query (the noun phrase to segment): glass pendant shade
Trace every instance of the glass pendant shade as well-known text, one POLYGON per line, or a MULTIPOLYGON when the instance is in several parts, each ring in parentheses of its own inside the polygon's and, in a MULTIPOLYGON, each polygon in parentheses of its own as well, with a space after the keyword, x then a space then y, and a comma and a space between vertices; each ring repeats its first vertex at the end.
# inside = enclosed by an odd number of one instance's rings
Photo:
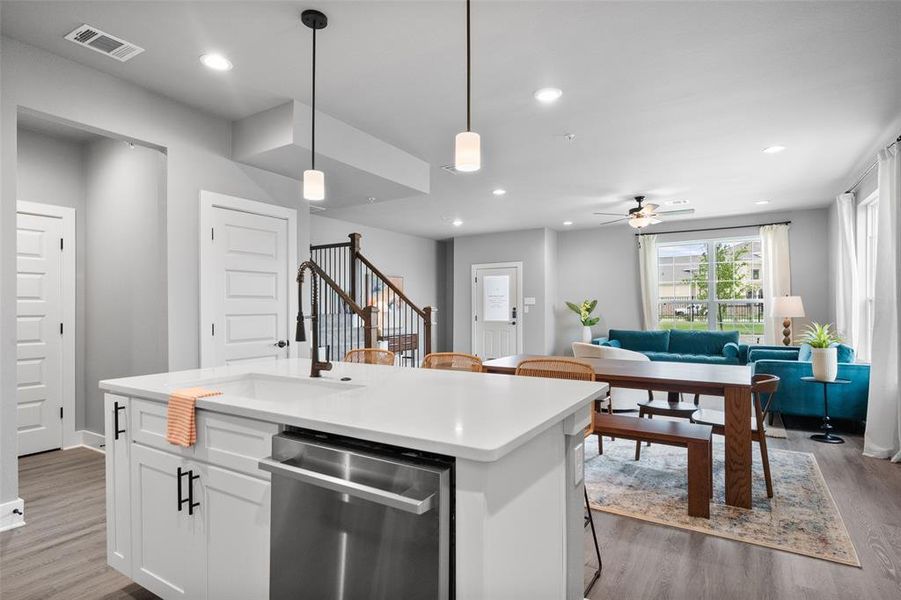
POLYGON ((628 222, 631 227, 637 229, 642 228, 650 224, 651 220, 649 217, 641 216, 639 217, 631 218, 628 222))
POLYGON ((455 142, 455 170, 462 172, 471 172, 478 171, 481 166, 480 137, 476 132, 466 131, 456 135, 455 142))
POLYGON ((305 200, 312 201, 320 201, 325 199, 325 193, 324 174, 322 171, 309 169, 304 171, 303 178, 303 196, 305 200))

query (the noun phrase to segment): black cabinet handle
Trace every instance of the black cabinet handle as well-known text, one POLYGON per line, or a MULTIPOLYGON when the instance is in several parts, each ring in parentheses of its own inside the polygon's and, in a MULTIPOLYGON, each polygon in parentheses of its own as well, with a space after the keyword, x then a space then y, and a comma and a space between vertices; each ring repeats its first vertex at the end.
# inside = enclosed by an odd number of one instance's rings
POLYGON ((187 504, 189 515, 194 515, 193 509, 200 506, 200 502, 194 502, 194 481, 200 478, 199 474, 195 476, 193 470, 184 471, 181 467, 177 467, 177 508, 181 513, 183 505, 187 504), (187 475, 187 498, 183 498, 183 487, 182 478, 187 475))
POLYGON ((117 402, 114 402, 114 439, 118 441, 120 434, 123 434, 127 431, 123 429, 119 430, 119 411, 125 409, 125 405, 121 405, 117 402))
POLYGON ((188 471, 189 478, 188 489, 188 514, 193 516, 193 509, 200 506, 200 502, 194 502, 194 481, 200 478, 200 475, 194 475, 192 470, 188 471))
POLYGON ((182 499, 183 492, 182 479, 183 475, 187 475, 191 472, 184 472, 181 467, 178 467, 177 472, 177 508, 180 513, 183 505, 189 501, 182 499))

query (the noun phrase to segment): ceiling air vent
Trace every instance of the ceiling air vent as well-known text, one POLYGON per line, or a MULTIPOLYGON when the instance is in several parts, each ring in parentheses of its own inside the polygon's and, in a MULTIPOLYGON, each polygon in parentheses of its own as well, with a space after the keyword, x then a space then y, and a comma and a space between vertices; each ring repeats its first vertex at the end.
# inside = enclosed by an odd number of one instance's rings
POLYGON ((65 36, 66 39, 83 46, 124 62, 143 52, 143 48, 109 34, 89 25, 84 24, 65 36))

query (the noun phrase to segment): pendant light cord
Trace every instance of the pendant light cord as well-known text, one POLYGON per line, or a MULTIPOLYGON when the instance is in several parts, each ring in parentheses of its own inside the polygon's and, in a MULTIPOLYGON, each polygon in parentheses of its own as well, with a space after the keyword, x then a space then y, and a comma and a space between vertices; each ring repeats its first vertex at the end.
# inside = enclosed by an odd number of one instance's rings
POLYGON ((471 43, 470 38, 470 0, 466 0, 466 35, 467 57, 467 132, 471 131, 471 54, 470 47, 471 43))
POLYGON ((312 30, 312 103, 311 114, 312 120, 311 129, 311 169, 315 171, 315 121, 316 99, 316 29, 315 26, 312 30))

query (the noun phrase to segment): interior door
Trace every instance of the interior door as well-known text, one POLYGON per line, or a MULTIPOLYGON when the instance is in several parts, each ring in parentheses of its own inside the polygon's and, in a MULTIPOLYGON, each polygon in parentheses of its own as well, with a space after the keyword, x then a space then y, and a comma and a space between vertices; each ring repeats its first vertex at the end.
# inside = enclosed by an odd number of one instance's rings
POLYGON ((518 337, 520 329, 517 325, 520 309, 517 305, 518 291, 518 270, 514 267, 476 268, 474 283, 475 289, 474 331, 473 348, 474 354, 484 359, 488 359, 517 354, 520 346, 518 337))
POLYGON ((62 447, 62 346, 61 339, 62 307, 61 254, 62 220, 58 218, 19 213, 17 219, 17 405, 18 455, 23 455, 62 447))
POLYGON ((214 207, 212 220, 213 228, 207 241, 210 245, 202 268, 209 271, 210 289, 202 291, 210 296, 212 322, 204 324, 213 346, 213 361, 204 360, 202 367, 281 358, 289 356, 288 294, 291 288, 289 281, 287 220, 219 207, 214 207))

